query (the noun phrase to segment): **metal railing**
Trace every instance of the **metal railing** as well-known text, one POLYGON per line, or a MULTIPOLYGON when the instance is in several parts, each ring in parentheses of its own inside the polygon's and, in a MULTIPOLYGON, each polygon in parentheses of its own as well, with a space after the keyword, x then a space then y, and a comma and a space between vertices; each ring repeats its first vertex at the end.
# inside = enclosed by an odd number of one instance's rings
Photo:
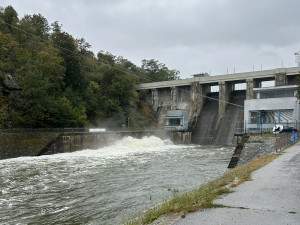
MULTIPOLYGON (((44 132, 63 133, 75 133, 90 132, 90 129, 97 128, 95 127, 90 127, 86 128, 14 128, 4 129, 0 129, 0 133, 12 133, 39 132, 44 132)), ((110 128, 105 128, 105 131, 110 132, 126 132, 124 131, 133 132, 142 132, 157 131, 161 131, 164 129, 161 127, 147 127, 147 129, 130 128, 126 127, 124 128, 108 127, 110 128)))
POLYGON ((282 150, 284 148, 289 145, 294 143, 298 141, 299 133, 300 132, 296 132, 289 134, 286 136, 280 137, 276 137, 275 148, 275 152, 282 150))

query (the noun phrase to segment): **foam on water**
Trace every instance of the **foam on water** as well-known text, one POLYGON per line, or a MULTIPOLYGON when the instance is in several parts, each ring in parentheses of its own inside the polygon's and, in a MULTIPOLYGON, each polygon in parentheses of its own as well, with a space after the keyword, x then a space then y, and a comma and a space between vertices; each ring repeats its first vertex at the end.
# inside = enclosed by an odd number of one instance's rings
POLYGON ((103 160, 108 159, 115 158, 119 157, 120 158, 132 155, 133 154, 140 154, 149 152, 163 152, 169 149, 181 148, 180 146, 176 146, 169 140, 163 140, 159 138, 154 136, 144 137, 140 139, 128 136, 114 142, 110 145, 106 147, 100 148, 95 150, 87 149, 75 152, 61 153, 53 155, 45 155, 37 157, 22 157, 4 160, 7 162, 11 161, 12 163, 18 161, 16 162, 36 163, 36 164, 45 163, 51 161, 59 162, 60 160, 64 161, 65 160, 72 161, 83 157, 88 158, 102 158, 103 160))
POLYGON ((140 139, 129 136, 121 139, 113 143, 109 146, 94 150, 88 149, 71 153, 64 153, 56 155, 56 157, 64 157, 62 158, 69 157, 95 157, 104 159, 119 158, 130 156, 134 154, 140 154, 154 152, 163 152, 170 149, 182 148, 182 147, 174 145, 171 141, 167 140, 163 140, 157 137, 153 136, 148 137, 144 137, 140 139))
POLYGON ((148 137, 144 137, 141 139, 134 138, 130 136, 126 137, 125 136, 122 140, 117 142, 114 146, 117 147, 123 147, 131 149, 134 148, 146 148, 161 147, 166 145, 164 141, 157 137, 153 136, 148 137))

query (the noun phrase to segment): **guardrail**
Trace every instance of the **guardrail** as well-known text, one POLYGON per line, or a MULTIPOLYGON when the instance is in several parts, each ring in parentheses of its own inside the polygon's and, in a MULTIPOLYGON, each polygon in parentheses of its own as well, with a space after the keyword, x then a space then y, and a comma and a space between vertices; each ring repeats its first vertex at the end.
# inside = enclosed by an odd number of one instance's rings
POLYGON ((14 133, 33 132, 46 132, 65 133, 78 133, 97 132, 146 132, 161 131, 164 129, 160 128, 152 128, 150 127, 146 129, 122 128, 100 128, 91 127, 87 128, 14 128, 4 129, 0 129, 0 133, 14 133))

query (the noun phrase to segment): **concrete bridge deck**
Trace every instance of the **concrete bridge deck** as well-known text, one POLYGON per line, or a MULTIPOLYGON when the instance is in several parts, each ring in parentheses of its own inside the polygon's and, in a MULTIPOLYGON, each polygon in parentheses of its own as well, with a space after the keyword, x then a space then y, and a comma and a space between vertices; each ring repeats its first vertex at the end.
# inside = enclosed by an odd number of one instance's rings
POLYGON ((241 83, 245 82, 250 79, 274 80, 277 74, 284 74, 287 76, 294 76, 300 73, 300 67, 293 67, 289 68, 279 68, 275 69, 258 71, 239 73, 220 75, 209 76, 203 77, 198 77, 186 79, 176 80, 170 81, 156 82, 139 84, 135 90, 149 89, 160 88, 182 86, 186 86, 190 85, 194 82, 198 82, 202 84, 217 84, 220 82, 228 82, 233 81, 231 82, 241 83))

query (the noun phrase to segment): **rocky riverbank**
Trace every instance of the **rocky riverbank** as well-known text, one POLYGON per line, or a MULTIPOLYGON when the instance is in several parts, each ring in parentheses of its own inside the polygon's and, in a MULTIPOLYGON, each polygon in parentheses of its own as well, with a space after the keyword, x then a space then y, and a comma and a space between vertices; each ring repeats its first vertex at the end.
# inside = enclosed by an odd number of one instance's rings
POLYGON ((271 153, 275 153, 275 145, 276 141, 275 137, 266 137, 254 136, 250 136, 241 153, 238 163, 238 165, 242 165, 261 155, 269 154, 271 153))

